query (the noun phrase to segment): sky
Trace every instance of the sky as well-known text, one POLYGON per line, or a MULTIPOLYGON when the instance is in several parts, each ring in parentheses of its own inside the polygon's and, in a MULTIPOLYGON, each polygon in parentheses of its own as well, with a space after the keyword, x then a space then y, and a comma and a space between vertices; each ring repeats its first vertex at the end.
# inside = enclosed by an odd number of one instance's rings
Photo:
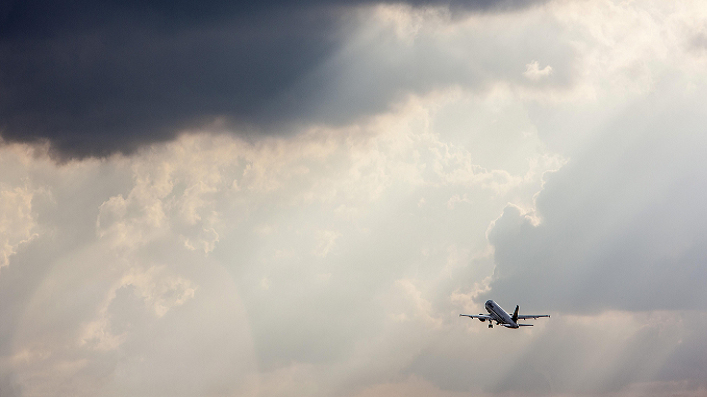
POLYGON ((0 396, 242 396, 246 397, 511 396, 704 396, 707 391, 707 215, 703 205, 707 192, 707 9, 701 1, 515 0, 378 2, 374 1, 226 2, 9 1, 0 10, 0 396), (510 311, 519 304, 521 314, 551 314, 515 331, 457 316, 482 313, 488 298, 510 311))

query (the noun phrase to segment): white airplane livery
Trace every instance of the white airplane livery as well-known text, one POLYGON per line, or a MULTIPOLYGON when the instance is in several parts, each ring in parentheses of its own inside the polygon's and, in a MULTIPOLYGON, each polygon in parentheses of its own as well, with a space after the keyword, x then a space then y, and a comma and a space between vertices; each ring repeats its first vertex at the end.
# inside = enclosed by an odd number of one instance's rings
POLYGON ((485 301, 485 308, 489 314, 487 315, 481 314, 477 315, 459 314, 462 316, 478 319, 482 322, 489 320, 488 328, 493 328, 493 321, 495 321, 497 325, 501 325, 508 328, 517 328, 527 326, 534 326, 531 324, 519 324, 517 320, 535 319, 543 317, 550 317, 550 315, 519 315, 519 306, 516 306, 514 313, 510 315, 502 308, 492 300, 485 301))

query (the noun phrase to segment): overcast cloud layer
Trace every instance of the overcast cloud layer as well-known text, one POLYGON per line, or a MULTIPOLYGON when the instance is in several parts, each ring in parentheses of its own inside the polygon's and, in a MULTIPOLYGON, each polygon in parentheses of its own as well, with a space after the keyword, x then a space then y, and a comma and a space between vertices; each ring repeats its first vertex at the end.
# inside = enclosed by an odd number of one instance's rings
POLYGON ((707 120, 707 10, 700 1, 663 2, 559 1, 520 7, 520 3, 427 4, 313 3, 296 9, 274 4, 199 12, 174 11, 159 5, 145 15, 137 5, 102 5, 113 12, 93 20, 94 9, 72 8, 76 24, 17 11, 34 7, 31 3, 3 9, 1 63, 3 143, 0 155, 0 396, 515 396, 701 396, 707 393, 707 266, 705 127, 707 120), (518 303, 522 313, 552 314, 531 327, 513 331, 458 317, 458 313, 480 313, 489 297, 510 311, 518 303), (231 58, 209 57, 236 48, 262 58, 231 58), (131 68, 149 59, 160 61, 143 70, 131 68), (234 71, 264 71, 244 80, 234 71), (271 36, 273 23, 284 26, 271 36))

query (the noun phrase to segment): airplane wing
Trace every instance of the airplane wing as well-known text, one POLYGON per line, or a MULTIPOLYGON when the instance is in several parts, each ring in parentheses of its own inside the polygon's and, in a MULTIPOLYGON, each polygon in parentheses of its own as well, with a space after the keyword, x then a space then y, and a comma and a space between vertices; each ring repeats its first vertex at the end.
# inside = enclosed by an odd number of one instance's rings
POLYGON ((533 319, 541 318, 546 317, 550 318, 550 315, 518 315, 517 318, 518 320, 533 319))
POLYGON ((491 316, 487 315, 475 315, 461 314, 458 316, 464 316, 476 319, 491 320, 492 318, 491 316))

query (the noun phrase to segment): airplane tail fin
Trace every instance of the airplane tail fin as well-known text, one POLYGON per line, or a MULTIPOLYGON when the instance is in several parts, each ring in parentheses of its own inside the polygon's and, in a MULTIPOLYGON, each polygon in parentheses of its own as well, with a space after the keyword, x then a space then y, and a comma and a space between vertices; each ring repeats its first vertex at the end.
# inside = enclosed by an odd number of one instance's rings
POLYGON ((512 317, 513 322, 517 322, 518 318, 519 310, 519 306, 517 305, 513 314, 512 317))

